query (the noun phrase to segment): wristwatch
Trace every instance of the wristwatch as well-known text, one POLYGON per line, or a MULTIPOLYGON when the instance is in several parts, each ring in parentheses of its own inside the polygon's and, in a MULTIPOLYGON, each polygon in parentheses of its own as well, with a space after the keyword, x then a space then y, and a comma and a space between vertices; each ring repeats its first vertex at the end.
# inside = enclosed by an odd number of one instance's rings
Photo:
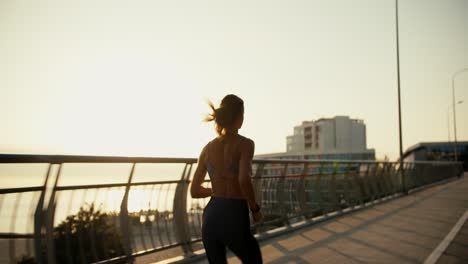
POLYGON ((261 209, 259 205, 256 203, 255 206, 256 204, 256 209, 250 208, 250 211, 253 213, 258 213, 260 210, 261 209))

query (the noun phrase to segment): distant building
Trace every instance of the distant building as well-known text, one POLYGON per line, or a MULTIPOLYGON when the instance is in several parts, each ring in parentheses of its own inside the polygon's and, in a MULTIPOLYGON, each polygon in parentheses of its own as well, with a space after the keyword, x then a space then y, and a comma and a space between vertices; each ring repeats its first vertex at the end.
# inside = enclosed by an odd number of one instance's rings
MULTIPOLYGON (((337 116, 333 118, 324 118, 313 121, 305 121, 300 125, 294 127, 294 134, 286 137, 286 152, 258 155, 254 157, 260 159, 284 159, 351 160, 375 160, 375 151, 366 147, 366 127, 363 120, 351 119, 346 116, 337 116)), ((274 163, 262 166, 262 177, 267 177, 261 187, 259 195, 262 199, 263 209, 266 218, 281 217, 284 212, 294 212, 300 208, 298 192, 292 180, 282 185, 274 178, 283 175, 302 175, 305 167, 301 164, 290 164, 274 163), (281 193, 283 204, 279 203, 275 197, 276 193, 281 193)), ((312 215, 319 215, 336 205, 332 197, 324 193, 329 191, 331 177, 322 177, 320 184, 320 191, 317 193, 317 186, 312 183, 312 178, 308 178, 305 188, 306 201, 312 215)), ((326 175, 336 173, 336 190, 340 205, 343 201, 345 185, 343 173, 346 167, 337 167, 333 164, 329 166, 313 167, 307 169, 307 176, 322 174, 326 175)))
POLYGON ((347 116, 337 116, 333 118, 324 118, 313 121, 304 121, 301 125, 294 127, 294 134, 286 137, 286 152, 256 155, 256 158, 265 159, 324 159, 347 160, 375 160, 375 149, 367 149, 366 142, 366 127, 363 120, 355 119, 351 119, 347 116))
MULTIPOLYGON (((422 142, 408 148, 403 155, 404 161, 410 162, 413 161, 431 161, 435 160, 440 161, 455 161, 455 142, 422 142)), ((457 142, 457 153, 458 161, 464 162, 464 170, 467 171, 468 169, 468 141, 457 142)))

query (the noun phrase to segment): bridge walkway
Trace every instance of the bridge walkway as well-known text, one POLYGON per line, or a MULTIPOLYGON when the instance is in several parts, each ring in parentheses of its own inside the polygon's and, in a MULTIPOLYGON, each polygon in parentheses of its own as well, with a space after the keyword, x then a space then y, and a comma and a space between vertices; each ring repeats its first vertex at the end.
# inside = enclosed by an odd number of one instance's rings
MULTIPOLYGON (((400 198, 391 200, 377 205, 317 224, 271 239, 260 242, 265 263, 368 263, 430 263, 468 263, 468 221, 463 221, 468 215, 468 173, 462 178, 414 192, 400 198)), ((236 257, 230 255, 229 264, 241 263, 236 257)), ((207 263, 206 259, 197 263, 207 263)))

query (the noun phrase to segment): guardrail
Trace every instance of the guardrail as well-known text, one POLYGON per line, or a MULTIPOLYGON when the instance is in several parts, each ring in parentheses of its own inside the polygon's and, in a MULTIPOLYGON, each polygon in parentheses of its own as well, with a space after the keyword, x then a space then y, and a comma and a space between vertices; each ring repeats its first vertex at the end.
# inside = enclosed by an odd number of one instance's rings
MULTIPOLYGON (((0 189, 0 214, 2 221, 0 228, 0 257, 11 263, 129 263, 141 256, 180 246, 187 257, 191 256, 201 238, 202 213, 208 199, 192 199, 187 193, 196 159, 74 156, 22 155, 0 155, 0 175, 14 168, 25 171, 30 164, 41 164, 44 175, 41 185, 0 189), (93 168, 98 165, 112 167, 113 174, 118 166, 121 181, 112 178, 111 182, 83 185, 82 181, 89 179, 83 171, 103 172, 102 168, 93 168), (161 171, 155 167, 171 166, 161 171), (66 184, 67 177, 75 184, 66 184), (166 174, 174 175, 168 178, 166 174)), ((461 175, 463 163, 443 162, 424 162, 404 163, 404 185, 400 172, 399 163, 368 161, 292 160, 254 160, 252 178, 256 195, 265 215, 265 222, 251 227, 261 237, 269 230, 318 216, 353 208, 418 187, 461 175)), ((98 175, 94 180, 102 179, 98 175)))

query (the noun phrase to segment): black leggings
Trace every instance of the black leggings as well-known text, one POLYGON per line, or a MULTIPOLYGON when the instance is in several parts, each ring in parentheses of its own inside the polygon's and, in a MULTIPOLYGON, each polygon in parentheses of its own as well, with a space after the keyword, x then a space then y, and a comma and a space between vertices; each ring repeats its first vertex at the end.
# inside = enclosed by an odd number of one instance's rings
POLYGON ((202 234, 203 242, 206 252, 207 257, 210 263, 220 264, 227 263, 226 254, 226 247, 230 249, 235 255, 241 259, 244 264, 253 264, 262 263, 262 258, 260 249, 258 243, 254 237, 250 232, 250 228, 248 206, 246 200, 216 197, 212 197, 205 209, 203 219, 202 234))

